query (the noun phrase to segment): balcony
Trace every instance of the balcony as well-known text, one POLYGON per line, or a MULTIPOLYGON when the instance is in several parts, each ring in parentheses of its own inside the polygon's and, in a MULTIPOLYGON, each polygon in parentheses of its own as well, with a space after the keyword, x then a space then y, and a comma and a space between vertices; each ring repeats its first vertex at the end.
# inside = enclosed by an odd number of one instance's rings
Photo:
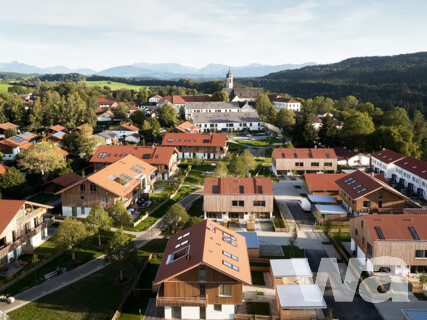
POLYGON ((162 293, 163 290, 160 290, 157 295, 156 300, 156 306, 158 307, 169 306, 189 306, 206 307, 207 305, 207 295, 203 296, 191 297, 164 297, 162 293))

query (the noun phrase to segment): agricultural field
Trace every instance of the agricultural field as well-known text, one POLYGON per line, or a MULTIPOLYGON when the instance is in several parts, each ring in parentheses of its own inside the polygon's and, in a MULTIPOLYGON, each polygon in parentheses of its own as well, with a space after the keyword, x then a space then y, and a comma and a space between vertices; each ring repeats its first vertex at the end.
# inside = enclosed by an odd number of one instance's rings
POLYGON ((0 93, 7 92, 8 92, 8 88, 11 87, 11 84, 4 83, 0 83, 0 93))
MULTIPOLYGON (((132 90, 140 90, 138 89, 145 87, 143 86, 139 86, 116 82, 102 81, 87 81, 85 82, 87 86, 96 86, 100 87, 109 86, 111 89, 112 90, 127 89, 132 90)), ((0 88, 0 93, 1 91, 1 86, 0 88)))

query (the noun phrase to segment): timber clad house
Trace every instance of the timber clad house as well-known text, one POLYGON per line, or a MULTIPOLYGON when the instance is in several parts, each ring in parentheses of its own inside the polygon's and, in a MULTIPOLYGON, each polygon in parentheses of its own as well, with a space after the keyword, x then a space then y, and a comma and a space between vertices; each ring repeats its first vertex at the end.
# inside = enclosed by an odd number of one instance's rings
POLYGON ((243 304, 243 284, 251 285, 251 277, 248 254, 246 248, 246 242, 244 237, 212 221, 207 219, 170 237, 154 282, 154 288, 158 288, 156 303, 157 307, 164 307, 164 319, 233 319, 235 306, 243 304))
POLYGON ((100 145, 97 149, 90 160, 94 165, 95 172, 119 160, 123 157, 130 154, 143 161, 157 168, 157 178, 160 180, 167 180, 178 174, 179 170, 178 165, 178 155, 179 153, 177 149, 173 147, 153 146, 114 146, 100 145))
POLYGON ((339 195, 343 202, 344 207, 352 214, 391 213, 403 213, 404 203, 408 198, 396 190, 391 187, 384 181, 374 176, 374 174, 369 175, 357 170, 354 172, 339 179, 335 182, 340 190, 339 195))
POLYGON ((363 215, 350 220, 351 249, 361 262, 365 264, 371 272, 374 267, 370 260, 372 258, 386 256, 396 257, 405 261, 407 267, 399 265, 395 265, 393 272, 407 277, 408 273, 418 273, 427 272, 427 215, 422 214, 418 215, 404 214, 406 215, 398 215, 382 214, 380 215, 363 215))
POLYGON ((47 209, 51 209, 54 207, 23 200, 0 200, 0 270, 6 268, 8 264, 15 260, 22 254, 32 254, 34 249, 43 243, 45 238, 48 236, 47 227, 53 224, 55 219, 51 218, 44 219, 44 215, 47 213, 47 209))
POLYGON ((114 205, 117 201, 121 201, 125 207, 136 203, 138 199, 141 195, 149 192, 156 178, 156 168, 145 162, 131 155, 127 155, 110 165, 83 178, 82 178, 56 193, 61 195, 63 216, 70 216, 87 217, 91 209, 97 206, 101 206, 107 209, 114 205))
POLYGON ((197 155, 201 159, 222 159, 226 154, 228 149, 227 144, 227 134, 219 134, 213 133, 209 134, 189 133, 166 133, 162 142, 162 146, 171 146, 177 148, 179 152, 179 158, 185 158, 183 159, 193 158, 197 155))
POLYGON ((337 180, 348 175, 344 173, 328 174, 322 174, 308 173, 304 175, 304 182, 303 184, 305 188, 310 194, 317 195, 329 195, 337 200, 341 200, 339 193, 339 189, 335 182, 337 180))
POLYGON ((337 158, 334 149, 328 148, 321 149, 315 148, 277 148, 273 150, 272 159, 272 169, 274 174, 278 176, 283 175, 288 175, 310 173, 335 173, 337 169, 337 158))
POLYGON ((274 204, 274 198, 271 178, 231 178, 205 178, 204 183, 204 218, 219 220, 227 220, 234 219, 247 220, 251 217, 256 220, 271 220, 274 204))

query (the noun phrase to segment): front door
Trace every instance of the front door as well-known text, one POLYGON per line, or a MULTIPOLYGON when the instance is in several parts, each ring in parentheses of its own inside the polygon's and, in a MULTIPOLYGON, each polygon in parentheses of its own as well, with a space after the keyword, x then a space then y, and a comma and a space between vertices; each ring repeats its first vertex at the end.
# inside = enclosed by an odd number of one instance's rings
POLYGON ((200 319, 206 319, 206 307, 200 307, 200 319))
POLYGON ((203 284, 201 285, 200 286, 200 297, 204 297, 206 296, 206 292, 205 285, 203 284))

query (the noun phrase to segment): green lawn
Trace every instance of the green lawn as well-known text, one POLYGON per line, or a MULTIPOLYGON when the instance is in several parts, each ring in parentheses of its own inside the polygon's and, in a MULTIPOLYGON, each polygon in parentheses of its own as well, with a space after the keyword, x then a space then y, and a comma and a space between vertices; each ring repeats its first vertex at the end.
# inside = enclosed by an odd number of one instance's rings
POLYGON ((351 241, 351 237, 349 233, 347 232, 342 232, 340 233, 336 232, 332 233, 332 234, 335 240, 342 242, 349 242, 351 241))
POLYGON ((61 196, 52 194, 44 193, 40 193, 28 199, 28 201, 36 202, 39 203, 44 204, 53 200, 61 198, 59 197, 61 196))
POLYGON ((263 272, 259 271, 251 271, 252 283, 253 285, 257 285, 264 286, 265 284, 264 278, 263 276, 263 272))
POLYGON ((244 151, 247 148, 244 146, 240 145, 236 143, 231 142, 227 142, 229 152, 235 153, 236 152, 240 153, 244 151))
POLYGON ((188 211, 188 214, 191 216, 199 217, 203 215, 203 197, 200 197, 200 198, 196 200, 188 211))
POLYGON ((0 93, 7 92, 8 92, 8 88, 12 86, 11 84, 4 83, 0 83, 0 93))
POLYGON ((281 140, 273 138, 266 138, 268 139, 254 140, 234 140, 237 142, 246 145, 254 146, 259 147, 263 147, 273 145, 279 143, 281 143, 281 140))
POLYGON ((202 173, 204 172, 212 172, 214 171, 216 167, 211 165, 212 161, 205 161, 205 164, 201 164, 197 166, 192 165, 191 171, 188 174, 185 180, 184 179, 184 184, 195 185, 203 185, 205 176, 206 177, 211 177, 202 173))
POLYGON ((117 82, 113 82, 107 83, 110 81, 85 81, 86 85, 90 87, 91 86, 96 86, 100 87, 109 86, 111 89, 112 90, 127 89, 132 90, 138 90, 141 88, 145 87, 146 86, 141 86, 131 85, 123 83, 117 82))
POLYGON ((247 302, 247 312, 248 314, 265 315, 270 315, 270 307, 268 302, 247 302))
POLYGON ((283 219, 279 210, 277 206, 276 202, 274 202, 273 213, 274 218, 274 223, 277 228, 285 228, 285 225, 283 219))

